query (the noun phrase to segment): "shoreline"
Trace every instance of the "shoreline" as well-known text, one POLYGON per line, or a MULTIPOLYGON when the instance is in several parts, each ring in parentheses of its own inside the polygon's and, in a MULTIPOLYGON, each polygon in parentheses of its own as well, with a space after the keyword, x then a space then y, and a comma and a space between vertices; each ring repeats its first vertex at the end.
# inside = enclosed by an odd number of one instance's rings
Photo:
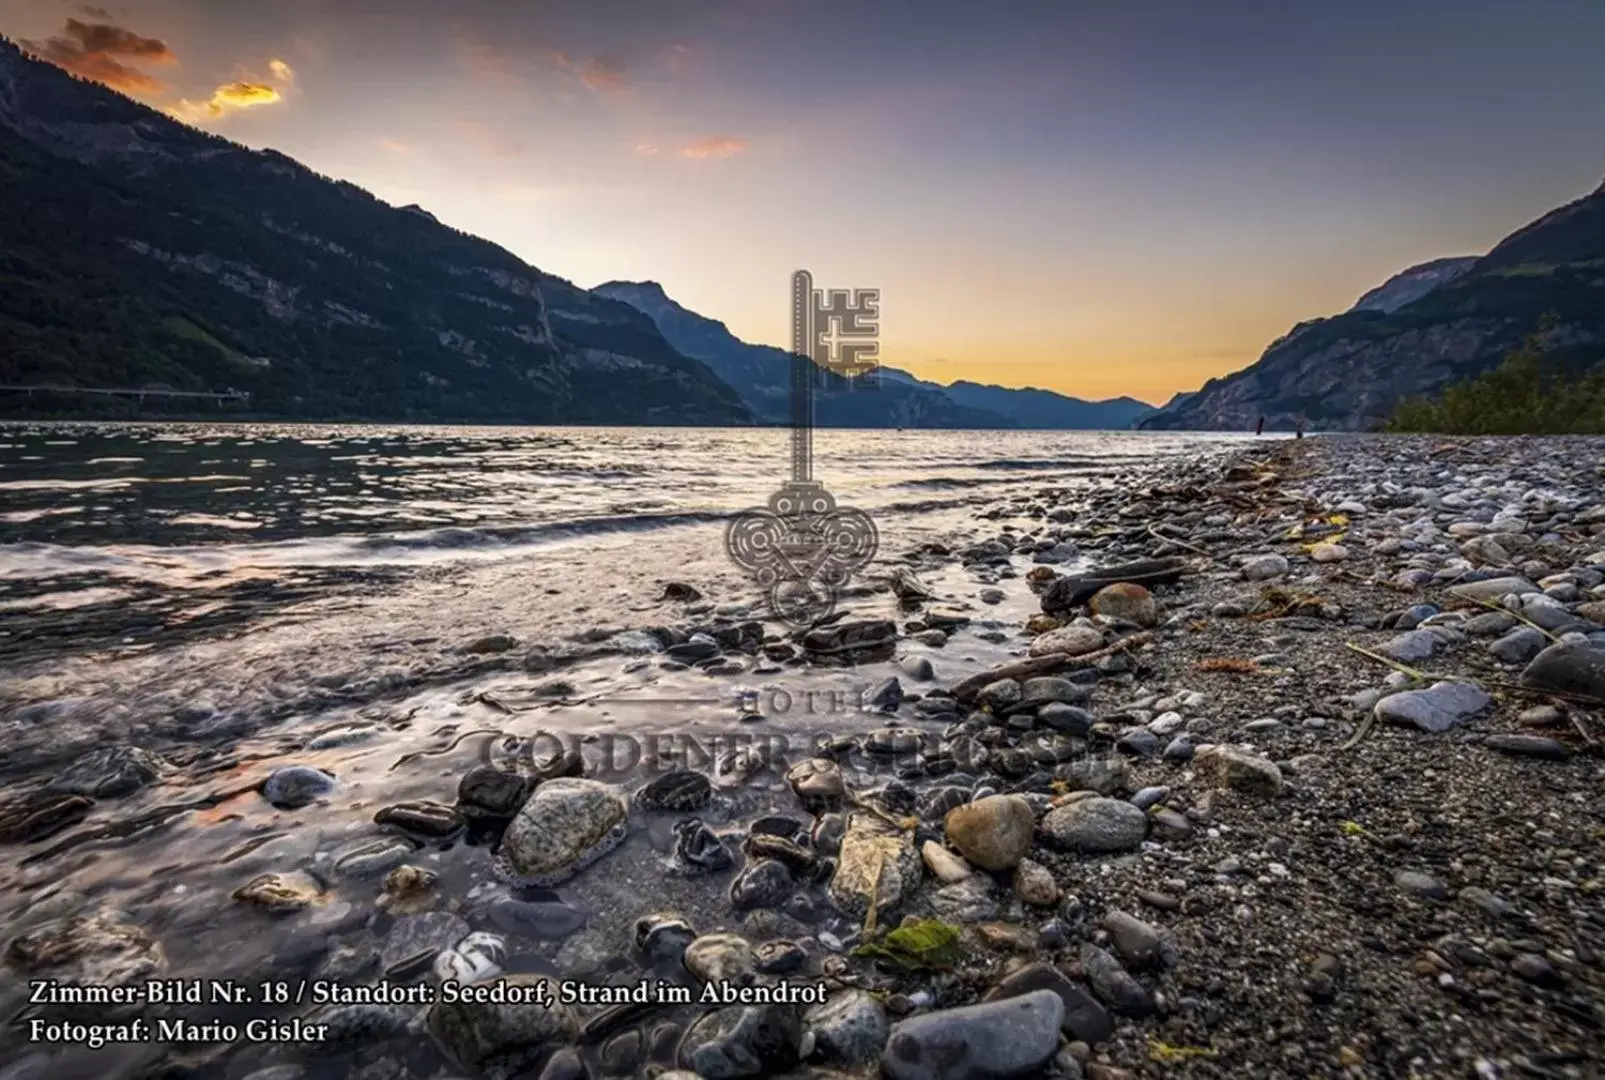
MULTIPOLYGON (((897 614, 892 633, 861 631, 856 665, 790 667, 779 656, 799 643, 716 634, 712 656, 664 640, 629 665, 763 657, 786 686, 872 687, 886 714, 827 711, 828 756, 783 778, 758 765, 713 766, 705 802, 696 784, 657 783, 656 804, 628 784, 630 841, 577 867, 556 889, 591 917, 535 949, 553 978, 634 981, 651 973, 696 984, 737 974, 824 982, 828 1003, 808 1010, 738 1003, 700 1014, 649 1012, 649 1023, 579 1009, 560 1032, 524 1020, 517 1043, 477 1058, 455 1024, 483 1035, 508 1017, 491 1006, 409 1013, 463 1075, 541 1075, 575 1053, 616 1070, 752 1057, 761 1076, 879 1076, 920 1076, 921 1054, 1002 1023, 1002 1000, 1019 1005, 1012 1049, 1036 1075, 1114 1080, 1139 1076, 1586 1075, 1601 1053, 1600 782, 1604 711, 1520 689, 1521 672, 1536 651, 1599 611, 1605 552, 1604 441, 1340 437, 1268 442, 1142 469, 1122 490, 1019 498, 986 514, 1041 522, 1039 539, 977 519, 971 543, 925 544, 903 560, 938 596, 897 614), (1171 558, 1180 579, 1099 602, 1127 621, 1087 620, 1079 603, 1045 619, 1042 599, 1073 595, 1063 563, 1034 561, 1033 547, 1059 558, 1068 542, 1079 567, 1171 558), (960 933, 938 970, 909 971, 850 951, 885 936, 904 917, 935 919, 960 933), (1521 615, 1554 622, 1545 632, 1448 592, 1453 585, 1525 573, 1554 594, 1521 615), (1399 666, 1485 682, 1489 697, 1398 698, 1375 720, 1379 692, 1409 685, 1399 666), (730 862, 683 881, 662 868, 715 849, 667 826, 700 813, 730 862), (977 676, 1021 664, 1031 645, 1053 657, 1026 681, 977 676), (701 906, 633 925, 679 895, 701 906), (1302 546, 1340 533, 1331 562, 1302 546)), ((304 960, 318 972, 349 950, 384 952, 406 920, 451 915, 449 936, 490 931, 519 953, 508 912, 554 902, 495 890, 473 841, 433 865, 473 865, 471 889, 451 878, 421 893, 419 914, 335 919, 335 943, 304 960)), ((443 809, 463 813, 468 749, 394 775, 443 809)), ((409 1074, 383 1026, 351 1049, 409 1074)), ((849 599, 849 622, 880 623, 888 594, 871 589, 849 599)), ((439 847, 414 799, 409 864, 439 847)), ((524 662, 525 674, 582 681, 584 666, 524 662)), ((48 940, 67 926, 24 911, 18 928, 48 940)), ((332 897, 361 895, 337 877, 298 887, 332 897)), ((290 1049, 254 1048, 260 1069, 300 1060, 290 1049)), ((553 793, 544 820, 553 829, 574 808, 553 793)), ((300 868, 265 860, 293 895, 300 868)), ((362 984, 390 970, 382 964, 335 977, 362 984)), ((473 675, 494 701, 494 660, 473 675)), ((729 709, 701 721, 755 728, 729 709)), ((467 955, 435 931, 428 951, 467 955)), ((292 923, 327 905, 322 899, 292 910, 292 923)))

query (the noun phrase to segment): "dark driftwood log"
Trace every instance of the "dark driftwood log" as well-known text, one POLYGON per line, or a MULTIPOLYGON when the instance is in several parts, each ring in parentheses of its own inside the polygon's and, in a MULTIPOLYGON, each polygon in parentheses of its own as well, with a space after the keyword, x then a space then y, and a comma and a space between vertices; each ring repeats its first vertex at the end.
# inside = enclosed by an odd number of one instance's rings
POLYGON ((1084 574, 1059 578, 1052 582, 1044 592, 1041 602, 1043 612, 1052 613, 1068 610, 1085 603, 1102 588, 1119 583, 1131 583, 1149 587, 1172 584, 1178 581, 1187 568, 1186 561, 1178 558, 1144 560, 1113 567, 1092 570, 1084 574))
POLYGON ((992 682, 1003 679, 1024 679, 1053 673, 1061 670, 1087 667, 1103 658, 1131 647, 1144 644, 1152 640, 1154 635, 1148 632, 1141 632, 1126 637, 1105 648, 1084 655, 1051 654, 999 666, 970 677, 955 685, 951 691, 956 699, 966 704, 973 701, 981 689, 992 682))

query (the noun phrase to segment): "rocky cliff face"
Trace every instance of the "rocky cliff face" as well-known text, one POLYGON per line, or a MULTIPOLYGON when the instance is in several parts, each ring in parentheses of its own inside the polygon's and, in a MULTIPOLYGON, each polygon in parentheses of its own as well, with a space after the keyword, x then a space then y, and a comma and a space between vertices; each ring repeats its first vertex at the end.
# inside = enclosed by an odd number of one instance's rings
POLYGON ((0 41, 0 207, 0 373, 0 383, 248 391, 253 414, 305 418, 625 423, 743 423, 751 416, 736 394, 702 364, 675 351, 639 312, 550 277, 491 243, 445 227, 420 207, 393 208, 351 184, 330 180, 273 151, 254 151, 187 127, 103 87, 77 79, 0 41))
POLYGON ((1351 310, 1358 311, 1375 311, 1390 314, 1454 280, 1470 269, 1478 260, 1478 256, 1440 258, 1409 268, 1396 275, 1380 286, 1364 294, 1351 310))
POLYGON ((1378 424, 1401 397, 1435 394, 1446 385, 1490 370, 1549 317, 1544 343, 1552 358, 1561 365, 1585 367, 1605 356, 1605 192, 1604 188, 1533 221, 1466 267, 1463 260, 1444 260, 1410 269, 1364 297, 1354 309, 1336 317, 1308 321, 1270 345, 1259 361, 1244 370, 1211 381, 1183 402, 1138 422, 1149 430, 1248 430, 1263 416, 1272 429, 1362 430, 1378 424))

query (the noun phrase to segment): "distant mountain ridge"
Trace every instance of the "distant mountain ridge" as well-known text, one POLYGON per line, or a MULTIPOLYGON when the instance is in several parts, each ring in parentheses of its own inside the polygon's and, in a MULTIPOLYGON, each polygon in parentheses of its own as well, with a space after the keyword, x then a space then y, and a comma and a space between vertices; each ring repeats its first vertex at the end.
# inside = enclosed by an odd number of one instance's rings
POLYGON ((252 414, 301 418, 579 423, 750 424, 752 412, 705 365, 676 351, 640 312, 545 274, 490 242, 447 228, 420 207, 393 208, 349 183, 329 180, 275 151, 255 151, 186 126, 100 85, 78 79, 0 39, 0 207, 0 373, 0 383, 247 391, 252 414))
MULTIPOLYGON (((816 399, 816 422, 822 426, 850 427, 1124 429, 1153 408, 1128 397, 1093 403, 1048 391, 1030 388, 1017 390, 962 381, 945 386, 894 368, 881 368, 873 385, 858 389, 821 392, 816 399)), ((594 287, 593 293, 631 304, 648 316, 678 350, 705 363, 737 391, 761 422, 783 423, 789 420, 791 354, 776 347, 750 344, 735 337, 724 323, 690 310, 671 299, 658 282, 611 281, 594 287)))
POLYGON ((1483 257, 1435 260, 1409 269, 1363 296, 1353 309, 1337 316, 1304 322, 1271 344, 1257 362, 1237 372, 1210 381, 1186 399, 1138 421, 1147 430, 1247 430, 1263 415, 1272 429, 1360 430, 1376 426, 1402 397, 1437 394, 1445 386, 1492 369, 1529 334, 1550 322, 1542 341, 1550 360, 1565 367, 1589 367, 1605 358, 1605 186, 1548 213, 1508 236, 1483 257))

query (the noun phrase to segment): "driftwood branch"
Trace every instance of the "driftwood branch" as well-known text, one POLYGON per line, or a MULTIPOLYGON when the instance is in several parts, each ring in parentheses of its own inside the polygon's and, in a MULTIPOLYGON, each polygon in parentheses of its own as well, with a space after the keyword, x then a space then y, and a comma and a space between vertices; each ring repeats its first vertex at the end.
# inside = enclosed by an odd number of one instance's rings
POLYGON ((1128 636, 1102 649, 1082 655, 1052 654, 998 666, 965 679, 952 688, 953 695, 963 703, 973 702, 981 689, 992 682, 1002 679, 1020 679, 1049 674, 1063 670, 1076 670, 1090 666, 1100 660, 1135 646, 1152 641, 1154 634, 1145 631, 1128 636))

